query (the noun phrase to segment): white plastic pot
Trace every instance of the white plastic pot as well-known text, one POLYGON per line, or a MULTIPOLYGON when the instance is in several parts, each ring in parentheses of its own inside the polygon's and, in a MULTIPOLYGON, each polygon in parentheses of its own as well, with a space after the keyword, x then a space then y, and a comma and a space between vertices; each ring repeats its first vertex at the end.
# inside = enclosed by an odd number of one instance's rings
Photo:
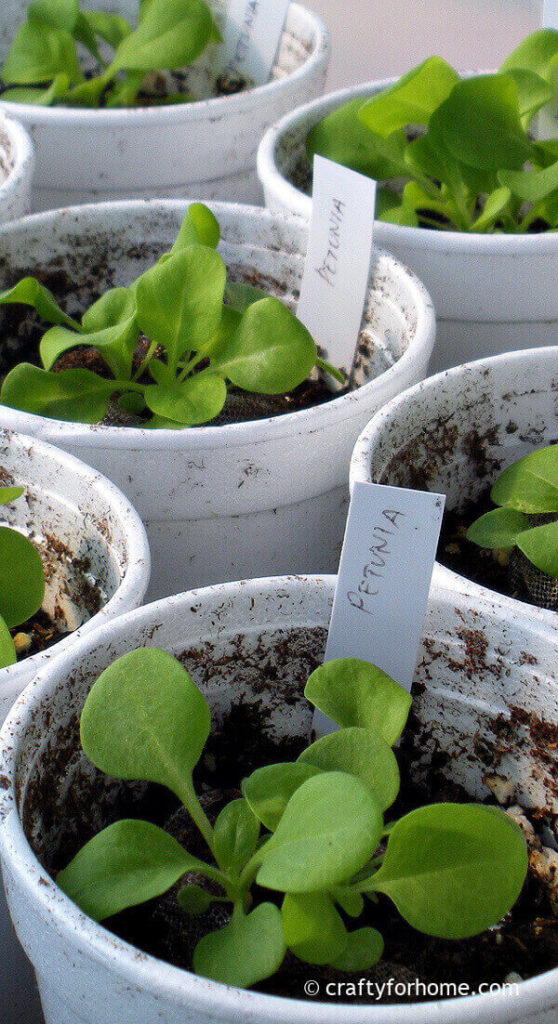
MULTIPOLYGON (((135 511, 114 485, 73 457, 41 441, 0 429, 0 480, 2 484, 24 486, 24 496, 0 508, 0 522, 25 532, 39 545, 46 571, 46 593, 43 607, 63 620, 66 628, 73 631, 55 645, 12 666, 0 669, 0 723, 4 720, 14 701, 35 675, 58 655, 71 651, 83 636, 100 624, 138 606, 143 599, 149 578, 149 551, 144 529, 135 511), (91 583, 96 583, 103 600, 100 610, 93 616, 88 608, 88 594, 91 583)), ((0 892, 0 1003, 6 1024, 35 1024, 38 1002, 32 972, 13 935, 4 899, 0 892)))
MULTIPOLYGON (((224 733, 230 711, 252 723, 255 713, 269 744, 310 736, 311 712, 302 695, 307 674, 322 658, 335 578, 285 577, 217 586, 157 602, 105 626, 43 672, 18 703, 0 736, 0 772, 6 780, 0 799, 0 848, 9 907, 19 936, 36 969, 47 1024, 315 1024, 536 1024, 554 1024, 558 999, 558 969, 520 985, 517 996, 495 992, 467 998, 396 1006, 332 1004, 272 997, 215 984, 141 953, 83 915, 58 889, 45 869, 73 831, 75 807, 84 808, 79 827, 100 829, 122 785, 103 786, 96 771, 76 749, 73 727, 93 680, 114 658, 139 645, 157 645, 180 657, 208 698, 218 736, 224 733), (66 773, 71 772, 71 797, 67 792, 66 773)), ((483 778, 494 773, 514 788, 513 799, 549 823, 558 810, 555 783, 556 750, 537 747, 534 737, 541 718, 555 726, 558 722, 555 637, 481 599, 476 607, 433 589, 428 610, 414 696, 416 773, 423 775, 433 760, 447 777, 464 785, 478 799, 490 795, 483 778), (475 636, 484 653, 471 667, 471 647, 475 636)), ((240 747, 234 771, 250 772, 240 747)))
MULTIPOLYGON (((28 128, 36 147, 37 165, 33 202, 37 210, 99 200, 168 196, 229 199, 240 202, 259 202, 261 194, 255 171, 257 145, 266 128, 290 109, 322 93, 330 52, 329 35, 321 19, 294 2, 290 7, 271 80, 267 84, 239 94, 199 100, 191 103, 145 108, 100 110, 47 107, 5 102, 4 106, 28 128)), ((2 63, 28 6, 28 0, 3 0, 0 33, 0 59, 2 63)), ((138 5, 127 0, 95 0, 94 9, 119 13, 130 19, 136 18, 138 5)), ((191 74, 193 96, 206 95, 200 87, 203 75, 191 74)), ((213 5, 223 7, 222 0, 213 5)))
MULTIPOLYGON (((255 422, 175 431, 69 424, 0 407, 0 423, 52 441, 102 471, 129 496, 147 526, 154 568, 151 597, 161 596, 195 586, 290 571, 336 571, 342 537, 348 493, 348 466, 354 441, 374 411, 400 391, 424 377, 434 338, 435 322, 430 300, 421 283, 392 257, 376 251, 360 337, 371 353, 363 357, 357 390, 311 409, 255 422)), ((36 215, 0 232, 0 284, 39 269, 56 293, 69 277, 68 309, 83 309, 106 284, 127 284, 170 247, 187 206, 180 201, 107 204, 36 215)), ((277 218, 263 210, 216 203, 213 207, 224 232, 220 250, 234 278, 259 282, 294 306, 301 278, 307 237, 306 225, 277 218)))
MULTIPOLYGON (((556 412, 556 395, 558 388, 558 347, 548 347, 491 357, 445 371, 397 396, 373 417, 356 444, 351 464, 351 486, 357 481, 368 481, 445 493, 447 510, 460 510, 488 489, 503 469, 527 453, 557 441, 556 412)), ((510 614, 519 609, 530 618, 558 631, 558 614, 494 592, 469 580, 436 563, 434 578, 438 584, 458 593, 467 593, 473 601, 489 597, 510 614)))
POLYGON ((31 190, 34 167, 34 150, 30 139, 24 128, 11 118, 7 117, 2 113, 0 117, 0 224, 20 217, 28 213, 31 207, 31 190))
MULTIPOLYGON (((375 243, 393 253, 422 279, 433 299, 438 321, 437 343, 430 368, 435 371, 475 359, 511 350, 558 343, 558 293, 554 285, 558 272, 558 233, 524 235, 485 235, 402 227, 377 221, 375 229, 375 243)), ((308 167, 304 148, 305 138, 311 127, 328 114, 350 100, 369 97, 383 90, 396 79, 368 83, 331 93, 286 115, 266 133, 260 145, 258 155, 258 174, 264 191, 266 204, 270 210, 309 218, 312 199, 294 183, 308 167)))

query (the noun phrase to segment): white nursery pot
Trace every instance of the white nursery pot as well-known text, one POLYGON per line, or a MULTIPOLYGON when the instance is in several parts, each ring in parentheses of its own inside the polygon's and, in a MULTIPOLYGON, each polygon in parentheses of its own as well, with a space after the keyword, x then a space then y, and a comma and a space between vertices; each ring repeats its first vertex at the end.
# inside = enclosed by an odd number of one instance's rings
POLYGON ((20 217, 28 213, 31 207, 31 190, 34 167, 34 150, 30 139, 24 128, 11 118, 0 112, 0 224, 20 217))
MULTIPOLYGON (((556 394, 558 387, 558 347, 547 347, 494 356, 439 373, 395 398, 376 414, 358 439, 351 462, 351 487, 357 480, 439 492, 446 495, 446 509, 459 511, 486 491, 505 468, 527 453, 557 441, 556 394)), ((558 612, 542 609, 488 589, 436 563, 434 580, 455 593, 467 593, 473 601, 483 598, 491 599, 510 614, 519 610, 533 620, 558 631, 558 612)))
MULTIPOLYGON (((46 1024, 311 1024, 479 1024, 554 1024, 558 993, 558 969, 520 984, 517 995, 494 992, 467 998, 389 1006, 336 1004, 280 998, 218 985, 142 953, 88 918, 57 889, 45 867, 75 839, 75 807, 84 807, 78 827, 100 831, 123 784, 106 784, 75 746, 77 717, 94 679, 116 657, 140 645, 159 646, 179 656, 209 700, 216 739, 212 754, 219 763, 218 737, 226 734, 228 714, 259 732, 281 761, 287 744, 309 739, 312 716, 302 692, 308 673, 322 659, 336 578, 285 577, 221 585, 163 600, 106 625, 42 672, 18 703, 0 735, 0 774, 6 778, 0 797, 0 849, 8 901, 17 932, 37 971, 46 1024), (72 776, 71 797, 67 792, 66 773, 72 776)), ((444 777, 464 785, 477 800, 490 795, 483 778, 493 772, 514 789, 512 799, 550 823, 558 810, 555 782, 556 750, 536 747, 537 723, 558 724, 555 636, 482 600, 476 606, 435 589, 431 593, 415 682, 412 757, 420 778, 432 760, 444 777), (484 652, 471 669, 472 632, 484 652)), ((253 766, 240 746, 232 775, 248 774, 253 766)))
MULTIPOLYGON (((336 571, 348 497, 348 464, 356 438, 375 410, 400 391, 424 377, 434 338, 435 322, 430 300, 421 283, 390 255, 375 252, 360 339, 370 353, 360 359, 359 388, 319 407, 253 422, 175 430, 162 430, 69 424, 0 407, 0 423, 52 441, 106 474, 129 496, 147 527, 154 570, 150 596, 155 597, 206 584, 291 571, 336 571)), ((69 275, 68 311, 83 310, 103 287, 128 284, 172 244, 188 204, 176 201, 108 204, 37 215, 0 231, 0 286, 41 268, 43 283, 51 283, 44 269, 52 268, 52 289, 61 299, 60 286, 69 275)), ((307 237, 306 225, 276 217, 261 209, 213 204, 224 237, 220 249, 234 279, 256 281, 295 308, 302 274, 307 237)))
MULTIPOLYGON (((33 139, 38 157, 32 205, 38 210, 100 200, 165 196, 229 199, 240 202, 260 202, 261 194, 255 170, 257 144, 267 127, 287 112, 323 92, 330 52, 329 34, 320 18, 297 3, 291 3, 270 83, 237 94, 199 100, 189 103, 143 108, 101 110, 35 106, 28 104, 5 102, 2 106, 27 127, 33 139)), ((28 6, 28 0, 3 0, 0 33, 0 64, 4 59, 28 6)), ((93 0, 85 6, 120 14, 132 21, 137 17, 138 3, 127 0, 93 0)), ((204 76, 189 73, 193 96, 205 95, 200 84, 204 76)), ((212 6, 223 7, 222 0, 212 6)))
MULTIPOLYGON (((46 591, 43 607, 52 614, 57 609, 65 627, 74 631, 48 649, 0 670, 0 723, 4 720, 14 701, 36 674, 57 656, 72 650, 81 637, 106 621, 141 604, 149 578, 149 551, 144 529, 135 511, 114 485, 73 457, 41 441, 0 429, 0 483, 4 486, 15 484, 24 488, 24 494, 14 502, 0 507, 0 523, 22 531, 37 543, 45 565, 46 591), (91 615, 91 583, 96 583, 103 602, 100 609, 91 615)), ((31 970, 13 935, 4 898, 0 891, 0 1005, 12 1016, 3 1017, 7 1024, 36 1024, 38 999, 31 970)))
MULTIPOLYGON (((558 234, 554 232, 526 235, 488 235, 405 227, 376 221, 374 242, 394 254, 423 280, 434 302, 438 323, 437 341, 430 368, 435 371, 475 359, 511 350, 558 343, 558 293, 555 283, 558 272, 558 234)), ((309 165, 305 155, 305 139, 309 129, 328 114, 353 99, 371 97, 396 81, 388 78, 337 91, 288 113, 264 135, 258 151, 258 173, 264 192, 266 204, 270 210, 309 218, 312 199, 296 184, 309 165)))

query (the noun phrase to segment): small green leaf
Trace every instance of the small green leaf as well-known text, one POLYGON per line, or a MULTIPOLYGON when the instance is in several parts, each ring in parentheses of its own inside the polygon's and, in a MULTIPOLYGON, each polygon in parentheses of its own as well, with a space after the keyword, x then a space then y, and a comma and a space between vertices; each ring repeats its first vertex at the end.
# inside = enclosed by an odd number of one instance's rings
POLYGON ((337 970, 352 972, 363 972, 375 965, 382 957, 384 949, 384 943, 382 935, 375 929, 371 927, 365 927, 348 933, 346 946, 343 952, 331 965, 337 970))
POLYGON ((199 244, 212 248, 216 248, 220 240, 220 226, 215 216, 208 207, 201 203, 193 203, 188 208, 186 215, 194 226, 199 244))
POLYGON ((259 288, 240 282, 227 282, 225 290, 224 301, 235 310, 241 313, 255 302, 267 297, 265 291, 259 288))
POLYGON ((0 486, 0 506, 16 500, 24 494, 24 487, 14 486, 0 486))
POLYGON ((287 946, 300 960, 312 964, 321 965, 331 963, 342 955, 347 944, 347 932, 340 916, 327 893, 307 893, 285 894, 281 911, 284 938, 287 946))
POLYGON ((115 54, 111 67, 115 70, 145 71, 181 68, 189 64, 203 51, 212 34, 213 20, 208 6, 200 0, 152 0, 144 10, 138 28, 123 39, 115 54))
POLYGON ((0 670, 12 664, 16 664, 17 658, 14 644, 8 626, 0 615, 0 670))
POLYGON ((436 111, 437 128, 443 135, 445 145, 454 158, 474 168, 497 171, 503 168, 520 168, 531 155, 531 145, 520 122, 517 85, 511 76, 499 74, 475 76, 456 85, 448 98, 436 111))
POLYGON ((63 311, 50 291, 42 285, 33 277, 24 277, 16 285, 0 293, 0 305, 17 304, 29 305, 37 311, 42 318, 53 324, 62 324, 80 332, 80 325, 63 311))
POLYGON ((364 900, 361 894, 350 889, 345 889, 342 887, 336 887, 331 894, 342 909, 348 916, 356 918, 360 916, 364 908, 364 900))
POLYGON ((350 775, 339 772, 326 772, 306 781, 291 797, 274 833, 260 852, 261 862, 257 877, 258 884, 286 892, 309 892, 318 889, 324 890, 344 881, 362 868, 376 850, 383 828, 383 820, 379 806, 360 780, 350 775))
POLYGON ((120 44, 132 31, 131 27, 125 19, 118 15, 105 12, 87 11, 82 11, 81 16, 87 24, 91 32, 94 36, 98 36, 105 41, 115 50, 120 44))
POLYGON ((415 928, 427 934, 449 939, 461 939, 477 934, 497 923, 511 908, 519 896, 526 874, 528 861, 525 843, 518 829, 505 813, 482 805, 443 803, 423 807, 409 813, 395 824, 390 834, 382 866, 369 881, 368 889, 388 895, 404 918, 415 928))
POLYGON ((9 372, 2 385, 0 397, 3 404, 16 409, 50 418, 73 422, 98 423, 106 414, 110 396, 114 390, 114 382, 109 381, 86 369, 66 370, 56 373, 43 370, 26 363, 20 363, 9 372))
POLYGON ((147 647, 132 651, 115 660, 98 678, 88 696, 81 715, 81 741, 84 752, 97 767, 108 774, 122 779, 158 782, 166 786, 182 799, 209 734, 210 716, 206 701, 185 670, 176 659, 163 650, 147 647))
POLYGON ((220 413, 225 403, 227 392, 226 385, 222 378, 214 374, 185 379, 182 383, 147 385, 144 390, 145 401, 149 409, 157 415, 168 418, 187 426, 192 426, 208 422, 220 413))
POLYGON ((392 805, 398 794, 400 783, 399 771, 396 759, 391 748, 383 738, 367 728, 349 727, 323 736, 302 752, 298 759, 299 763, 309 764, 325 771, 339 771, 346 772, 360 779, 366 786, 379 805, 382 812, 392 805))
POLYGON ((528 124, 534 114, 552 99, 553 91, 549 83, 538 75, 530 71, 519 69, 510 69, 507 73, 514 81, 517 87, 520 117, 524 126, 528 124))
POLYGON ((6 85, 25 85, 49 82, 61 73, 66 73, 71 83, 81 81, 83 76, 78 63, 75 43, 69 32, 59 28, 51 28, 38 22, 25 22, 20 27, 1 71, 1 76, 6 85))
POLYGON ((516 545, 525 555, 534 566, 553 578, 558 578, 558 521, 554 521, 524 531, 518 534, 515 541, 516 545))
POLYGON ((301 322, 276 298, 268 297, 250 305, 245 311, 238 327, 231 339, 212 349, 211 356, 212 368, 227 377, 232 383, 245 390, 266 394, 277 394, 289 391, 305 380, 316 362, 317 352, 313 339, 301 322))
POLYGON ((254 771, 251 776, 243 781, 242 786, 243 794, 255 815, 269 831, 275 831, 289 801, 295 791, 310 778, 320 774, 321 770, 311 765, 287 762, 268 765, 254 771))
POLYGON ((70 83, 68 75, 64 73, 59 73, 54 79, 51 85, 46 89, 22 86, 8 89, 2 92, 2 102, 27 103, 42 106, 50 106, 57 100, 63 98, 67 93, 70 83))
POLYGON ((180 889, 177 895, 178 902, 182 910, 189 915, 199 915, 205 913, 213 903, 219 898, 195 884, 190 884, 180 889))
POLYGON ((398 172, 398 165, 393 160, 394 151, 387 152, 379 146, 379 141, 359 119, 357 115, 365 102, 360 98, 351 101, 329 114, 312 128, 306 137, 306 150, 310 159, 316 154, 380 181, 394 177, 398 172))
POLYGON ((79 0, 33 0, 26 9, 28 21, 65 30, 71 34, 79 16, 79 0))
POLYGON ((503 471, 492 488, 491 497, 494 503, 516 511, 531 513, 558 512, 558 443, 532 452, 517 461, 503 471))
POLYGON ((77 346, 87 346, 97 349, 115 378, 130 378, 132 360, 139 336, 139 330, 135 317, 135 302, 130 292, 125 288, 109 290, 87 311, 82 320, 82 331, 77 333, 62 326, 55 326, 44 334, 40 343, 40 355, 44 368, 48 371, 63 353, 77 346))
POLYGON ((529 520, 524 513, 502 508, 492 510, 478 518, 469 528, 466 535, 468 540, 484 548, 491 549, 505 549, 512 548, 516 543, 517 536, 529 526, 529 520))
POLYGON ((434 56, 429 58, 398 80, 395 84, 374 97, 361 107, 358 115, 360 120, 372 132, 385 138, 395 131, 410 125, 427 125, 432 114, 449 95, 456 84, 460 82, 459 74, 440 57, 434 56))
POLYGON ((236 799, 225 806, 217 818, 214 828, 214 848, 217 862, 228 871, 239 874, 253 855, 258 842, 260 831, 260 824, 250 807, 245 799, 236 799))
POLYGON ((81 910, 96 921, 100 921, 128 907, 137 905, 164 893, 186 872, 204 867, 203 863, 188 854, 173 837, 153 824, 144 821, 125 819, 110 825, 83 846, 67 867, 59 873, 56 880, 58 885, 81 910))
POLYGON ((495 190, 486 198, 482 212, 471 226, 471 231, 476 232, 484 232, 490 230, 506 211, 509 207, 511 198, 510 188, 503 187, 495 190))
POLYGON ((558 161, 550 166, 541 170, 515 171, 503 170, 498 173, 498 178, 501 184, 506 187, 516 196, 524 201, 535 202, 543 199, 558 188, 558 161))
POLYGON ((380 734, 390 746, 401 736, 411 705, 411 698, 408 692, 377 667, 361 659, 344 658, 331 660, 320 666, 309 676, 304 692, 309 701, 332 720, 344 728, 359 726, 380 734))
POLYGON ((22 624, 39 610, 43 601, 45 588, 44 573, 40 554, 30 540, 22 534, 8 527, 0 527, 0 615, 9 629, 22 624))
POLYGON ((507 72, 516 69, 529 71, 540 76, 552 85, 554 68, 558 65, 558 32, 553 29, 541 29, 530 34, 510 53, 500 67, 500 72, 507 72))
POLYGON ((228 925, 203 937, 194 949, 193 964, 195 973, 223 984, 246 988, 274 974, 282 963, 286 949, 283 934, 280 911, 272 903, 262 903, 248 915, 236 914, 228 925))

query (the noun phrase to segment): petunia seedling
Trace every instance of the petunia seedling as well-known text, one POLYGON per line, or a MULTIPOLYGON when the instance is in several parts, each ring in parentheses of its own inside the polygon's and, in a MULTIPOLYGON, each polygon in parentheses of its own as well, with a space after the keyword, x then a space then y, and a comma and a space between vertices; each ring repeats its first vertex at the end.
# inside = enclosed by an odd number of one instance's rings
MULTIPOLYGON (((41 557, 36 548, 26 536, 8 526, 0 526, 0 669, 15 663, 17 659, 16 651, 12 637, 12 631, 25 622, 39 610, 43 601, 45 588, 44 574, 41 557)), ((18 499, 23 493, 23 487, 0 487, 0 506, 18 499)))
POLYGON ((7 406, 51 418, 95 424, 106 416, 110 401, 117 401, 121 411, 140 418, 134 422, 146 427, 178 429, 207 423, 219 415, 224 406, 229 384, 246 391, 270 395, 287 393, 307 378, 315 365, 343 380, 342 375, 319 358, 315 342, 299 319, 278 299, 250 285, 227 281, 227 267, 216 249, 220 236, 219 225, 210 210, 200 203, 189 206, 172 249, 128 287, 109 288, 77 321, 63 311, 52 294, 34 278, 28 276, 0 295, 0 305, 27 304, 53 325, 40 339, 41 368, 28 363, 17 364, 6 376, 0 392, 0 401, 7 406), (85 368, 55 370, 53 366, 63 354, 82 345, 94 349, 106 367, 104 374, 85 368), (140 340, 146 342, 140 356, 140 340))
MULTIPOLYGON (((150 73, 184 68, 197 58, 211 41, 219 40, 220 36, 209 7, 203 0, 140 0, 136 28, 118 14, 81 9, 79 0, 35 0, 27 6, 27 19, 19 28, 0 73, 5 88, 1 96, 4 101, 34 104, 44 106, 60 105, 76 107, 118 107, 135 105, 150 73), (94 72, 81 68, 77 44, 88 52, 94 63, 94 72)), ((185 102, 190 98, 184 93, 166 93, 162 98, 165 103, 185 102)))
POLYGON ((484 548, 519 552, 519 558, 512 557, 512 568, 524 565, 523 581, 542 606, 556 607, 556 582, 558 578, 558 443, 527 454, 507 468, 497 479, 491 491, 491 499, 498 507, 479 517, 468 529, 467 539, 484 548))
POLYGON ((381 184, 377 197, 378 219, 403 226, 480 233, 524 233, 530 230, 549 230, 558 227, 558 140, 539 141, 534 137, 533 119, 555 96, 555 70, 558 66, 558 31, 546 29, 533 33, 512 52, 496 74, 477 75, 463 80, 449 64, 437 56, 430 57, 387 89, 368 100, 353 100, 331 113, 312 128, 307 137, 307 152, 310 157, 317 153, 377 179, 381 184))
POLYGON ((104 670, 89 693, 81 715, 81 743, 86 755, 100 770, 115 778, 156 782, 169 788, 180 800, 205 842, 207 858, 194 857, 166 831, 148 822, 130 819, 113 823, 90 840, 56 878, 63 891, 96 921, 158 896, 183 880, 176 899, 186 915, 203 913, 216 901, 230 909, 224 927, 209 931, 196 943, 192 966, 198 974, 226 984, 249 987, 277 972, 287 950, 306 963, 331 966, 341 971, 364 971, 383 956, 381 931, 362 920, 368 902, 385 893, 414 929, 453 940, 474 935, 499 922, 519 896, 527 868, 526 846, 518 828, 504 812, 484 805, 443 803, 417 809, 395 821, 383 820, 399 793, 399 771, 392 745, 405 725, 410 703, 409 694, 373 665, 352 658, 323 664, 309 678, 305 692, 312 703, 339 724, 339 730, 311 744, 295 761, 257 768, 242 784, 242 796, 225 805, 211 823, 194 789, 193 774, 210 732, 210 711, 204 698, 180 663, 161 649, 145 648, 126 653, 104 670))

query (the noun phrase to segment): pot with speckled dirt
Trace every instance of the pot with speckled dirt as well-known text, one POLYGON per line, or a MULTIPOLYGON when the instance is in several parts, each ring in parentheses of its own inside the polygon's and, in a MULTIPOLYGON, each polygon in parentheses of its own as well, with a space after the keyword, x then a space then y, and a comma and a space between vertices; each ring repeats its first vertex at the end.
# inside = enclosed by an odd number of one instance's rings
MULTIPOLYGON (((104 622, 138 606, 143 599, 149 578, 149 551, 143 526, 127 499, 107 480, 75 458, 41 441, 0 429, 0 479, 3 486, 22 486, 25 492, 18 500, 0 507, 0 522, 28 536, 41 552, 45 574, 45 594, 35 652, 0 671, 0 722, 4 719, 16 699, 37 673, 58 655, 72 650, 82 637, 104 622), (50 633, 50 622, 55 628, 51 631, 58 642, 40 649, 50 633)), ((33 1023, 38 1004, 32 973, 13 936, 3 895, 0 895, 0 1003, 11 1015, 5 1021, 33 1023)))
MULTIPOLYGON (((558 302, 554 283, 558 272, 558 235, 552 231, 540 234, 480 234, 399 226, 378 221, 375 227, 375 242, 394 254, 423 280, 431 295, 436 309, 438 324, 437 342, 430 368, 435 371, 483 357, 512 350, 558 343, 558 302)), ((380 92, 397 79, 374 81, 331 93, 290 112, 267 131, 260 144, 258 155, 258 172, 268 208, 275 212, 309 218, 311 209, 310 166, 305 153, 305 139, 310 128, 332 111, 355 98, 365 99, 380 92)))
POLYGON ((34 168, 34 150, 29 136, 23 127, 11 118, 1 114, 0 119, 0 224, 20 217, 28 213, 31 207, 31 190, 34 168))
MULTIPOLYGON (((259 763, 292 758, 308 741, 312 723, 311 708, 302 695, 307 674, 322 660, 336 578, 287 577, 221 585, 159 601, 105 626, 43 672, 20 700, 0 735, 0 772, 5 781, 0 797, 0 849, 9 904, 17 932, 36 969, 47 1024, 146 1024, 162 1019, 169 1024, 401 1024, 553 1024, 558 996, 558 970, 520 982, 515 991, 487 991, 473 996, 386 1005, 359 1005, 353 1000, 326 1003, 323 989, 304 998, 303 981, 316 976, 317 968, 308 968, 289 997, 236 989, 209 981, 146 953, 89 919, 58 889, 51 876, 86 832, 88 836, 150 794, 128 783, 106 782, 77 747, 77 723, 86 695, 99 673, 118 656, 141 645, 158 646, 179 657, 203 692, 211 708, 214 743, 203 769, 210 784, 215 765, 228 758, 232 786, 259 763)), ((529 829, 522 806, 542 835, 539 862, 552 855, 557 809, 555 734, 558 726, 555 636, 519 614, 512 616, 482 597, 475 603, 432 588, 413 690, 413 724, 397 755, 413 766, 415 779, 429 780, 435 794, 448 785, 461 786, 474 800, 486 800, 492 795, 529 829)), ((427 941, 417 933, 416 944, 427 941)))
MULTIPOLYGON (((364 311, 353 389, 322 404, 256 420, 175 430, 62 422, 0 406, 0 423, 52 442, 73 453, 108 476, 128 495, 147 527, 154 567, 150 596, 157 597, 199 585, 287 571, 336 571, 348 499, 348 465, 355 440, 373 412, 397 393, 424 377, 434 339, 435 319, 429 298, 420 282, 394 258, 378 250, 374 253, 364 311)), ((71 313, 82 310, 107 286, 129 284, 173 243, 187 205, 175 200, 148 203, 102 204, 35 215, 0 232, 0 286, 37 272, 71 313)), ((303 269, 308 229, 260 209, 211 203, 223 235, 219 250, 233 279, 256 283, 295 308, 303 269)), ((24 335, 11 336, 0 320, 4 369, 16 361, 24 335)))
MULTIPOLYGON (((351 482, 366 481, 440 492, 446 494, 446 513, 463 519, 463 529, 471 524, 478 514, 472 506, 488 507, 488 492, 500 472, 527 453, 557 441, 558 347, 548 347, 504 354, 450 369, 428 379, 398 396, 376 414, 361 435, 354 449, 351 466, 351 482)), ((435 581, 455 593, 466 593, 473 599, 483 596, 492 599, 512 615, 519 608, 528 616, 552 629, 558 629, 558 612, 541 608, 496 591, 480 582, 483 576, 482 561, 471 562, 472 580, 437 562, 434 574, 435 581)), ((439 556, 448 559, 452 554, 452 538, 446 538, 451 548, 439 556)), ((481 550, 471 544, 471 559, 481 550)), ((489 566, 493 556, 487 552, 489 566)))
MULTIPOLYGON (((6 102, 3 108, 23 123, 34 141, 37 159, 32 208, 39 210, 99 200, 167 196, 228 199, 240 202, 260 202, 261 193, 255 171, 257 145, 265 129, 292 108, 322 94, 330 53, 329 32, 316 15, 297 3, 291 3, 269 83, 230 95, 216 95, 212 76, 207 75, 205 55, 181 75, 180 89, 189 89, 195 101, 146 107, 103 109, 52 107, 6 102)), ((29 5, 27 0, 3 0, 0 30, 0 63, 4 58, 29 5)), ((133 18, 138 5, 130 5, 130 0, 97 0, 85 6, 133 18)), ((223 13, 223 0, 212 2, 217 17, 223 13)))

